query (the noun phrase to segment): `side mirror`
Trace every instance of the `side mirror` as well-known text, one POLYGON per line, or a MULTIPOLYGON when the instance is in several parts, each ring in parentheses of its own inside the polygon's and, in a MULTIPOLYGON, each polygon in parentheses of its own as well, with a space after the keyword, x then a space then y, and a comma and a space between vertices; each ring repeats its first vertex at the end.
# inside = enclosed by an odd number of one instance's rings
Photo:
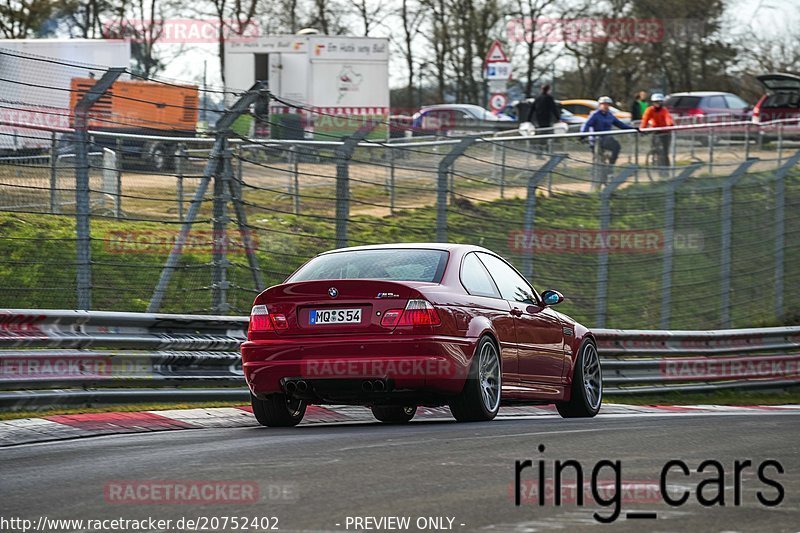
POLYGON ((551 306, 561 303, 564 299, 563 295, 559 292, 554 290, 545 290, 541 296, 543 301, 546 305, 551 306))

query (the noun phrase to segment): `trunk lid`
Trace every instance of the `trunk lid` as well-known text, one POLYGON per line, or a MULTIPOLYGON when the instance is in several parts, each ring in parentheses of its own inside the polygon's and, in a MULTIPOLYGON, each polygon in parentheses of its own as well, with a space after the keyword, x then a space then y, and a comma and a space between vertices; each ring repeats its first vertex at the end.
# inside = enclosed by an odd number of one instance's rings
POLYGON ((782 73, 771 73, 755 77, 768 91, 792 91, 800 93, 800 76, 782 73))
POLYGON ((404 309, 409 299, 421 298, 420 293, 408 283, 366 279, 345 280, 319 280, 288 283, 269 288, 256 299, 255 304, 267 305, 268 312, 285 315, 286 329, 276 329, 275 333, 281 336, 330 335, 347 335, 381 333, 390 333, 395 327, 380 325, 387 310, 404 309))

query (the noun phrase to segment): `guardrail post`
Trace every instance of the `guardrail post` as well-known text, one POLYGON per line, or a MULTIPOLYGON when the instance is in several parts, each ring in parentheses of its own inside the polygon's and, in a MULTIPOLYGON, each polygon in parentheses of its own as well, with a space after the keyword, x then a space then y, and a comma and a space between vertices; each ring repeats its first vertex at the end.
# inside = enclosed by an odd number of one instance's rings
POLYGON ((464 138, 449 151, 440 161, 438 165, 437 180, 437 205, 436 228, 436 242, 447 242, 448 236, 447 219, 448 176, 456 159, 461 155, 476 141, 476 137, 472 136, 464 138))
MULTIPOLYGON (((251 105, 261 98, 266 90, 266 81, 257 83, 228 109, 215 123, 216 137, 210 153, 201 179, 175 242, 166 262, 150 301, 147 311, 152 313, 160 310, 170 280, 189 235, 192 225, 198 214, 206 192, 210 184, 212 176, 219 176, 221 172, 225 172, 224 165, 223 153, 227 145, 227 139, 231 132, 231 127, 233 123, 239 116, 248 111, 251 105)), ((257 261, 253 253, 252 259, 257 261)))
POLYGON ((550 157, 547 162, 536 171, 529 176, 527 183, 526 208, 524 219, 524 233, 527 244, 524 249, 523 266, 523 274, 530 280, 532 280, 533 274, 533 248, 532 243, 535 221, 536 199, 536 189, 545 177, 551 176, 551 173, 560 162, 565 158, 565 154, 557 154, 550 157))
POLYGON ((669 183, 665 204, 664 241, 664 253, 662 269, 660 326, 663 329, 668 329, 670 320, 671 310, 672 270, 673 264, 674 242, 675 197, 677 189, 694 173, 701 167, 702 163, 696 163, 686 168, 669 183))
POLYGON ((729 177, 725 179, 722 189, 721 269, 720 305, 721 309, 720 325, 724 328, 729 328, 731 323, 730 312, 731 237, 732 229, 732 189, 738 181, 758 159, 751 159, 740 164, 729 177))
POLYGON ((785 242, 785 177, 792 168, 800 162, 800 150, 791 157, 779 168, 775 172, 773 178, 775 181, 775 294, 774 305, 776 318, 782 321, 785 315, 784 302, 784 264, 785 242))
POLYGON ((348 226, 350 195, 349 172, 349 163, 353 153, 358 144, 373 130, 377 123, 370 120, 367 124, 363 125, 351 136, 345 137, 343 143, 336 148, 336 232, 336 248, 348 247, 348 226))
POLYGON ((76 105, 74 111, 75 122, 76 156, 75 176, 76 184, 76 259, 77 281, 77 309, 82 310, 88 310, 91 306, 91 259, 90 210, 90 200, 88 148, 89 140, 88 132, 89 112, 92 107, 124 72, 125 68, 110 68, 103 75, 83 96, 76 105))
MULTIPOLYGON (((607 315, 608 269, 608 252, 605 245, 601 249, 599 256, 599 262, 597 276, 596 311, 595 326, 600 328, 605 327, 607 315)), ((622 169, 601 192, 600 197, 601 201, 600 210, 600 229, 601 237, 606 243, 606 236, 610 223, 610 200, 614 190, 618 187, 637 171, 635 166, 629 166, 622 169)))

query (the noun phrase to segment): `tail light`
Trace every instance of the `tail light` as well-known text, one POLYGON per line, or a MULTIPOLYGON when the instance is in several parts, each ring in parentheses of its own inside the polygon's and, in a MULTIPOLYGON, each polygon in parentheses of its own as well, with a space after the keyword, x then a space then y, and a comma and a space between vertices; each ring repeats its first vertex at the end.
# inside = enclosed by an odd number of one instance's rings
POLYGON ((380 325, 385 327, 404 326, 432 326, 439 325, 441 321, 438 314, 433 306, 428 301, 419 299, 410 299, 404 310, 398 309, 393 309, 386 311, 380 325))
POLYGON ((273 331, 277 329, 288 329, 288 324, 285 315, 277 313, 269 313, 265 305, 255 305, 251 311, 248 332, 256 332, 273 331))
POLYGON ((760 107, 761 106, 757 105, 753 108, 752 113, 752 118, 751 116, 752 123, 756 124, 760 123, 760 107))
POLYGON ((698 108, 692 108, 688 110, 687 115, 690 116, 700 118, 704 117, 704 113, 702 109, 698 108))

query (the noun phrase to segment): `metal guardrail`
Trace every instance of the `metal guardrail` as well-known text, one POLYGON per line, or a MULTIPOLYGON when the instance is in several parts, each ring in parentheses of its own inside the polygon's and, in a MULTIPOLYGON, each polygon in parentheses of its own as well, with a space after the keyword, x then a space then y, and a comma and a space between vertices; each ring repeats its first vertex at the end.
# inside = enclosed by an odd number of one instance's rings
MULTIPOLYGON (((0 410, 57 405, 195 401, 248 400, 237 346, 246 338, 247 317, 53 310, 0 310, 0 410)), ((797 385, 800 377, 800 327, 705 331, 620 330, 594 329, 602 359, 606 393, 641 394, 674 391, 688 392, 729 388, 772 388, 797 385)))

